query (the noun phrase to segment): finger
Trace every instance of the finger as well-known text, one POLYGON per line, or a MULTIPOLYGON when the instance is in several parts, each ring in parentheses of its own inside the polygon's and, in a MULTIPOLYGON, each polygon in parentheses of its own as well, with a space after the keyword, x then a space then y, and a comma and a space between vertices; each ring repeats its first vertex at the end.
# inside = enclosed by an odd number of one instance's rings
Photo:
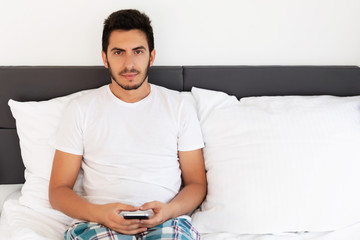
POLYGON ((118 204, 115 208, 115 210, 116 214, 120 214, 123 211, 136 211, 140 209, 140 207, 135 207, 130 205, 118 204))
POLYGON ((149 202, 144 204, 140 207, 140 210, 143 210, 156 209, 158 206, 159 205, 158 202, 154 201, 153 202, 149 202))
POLYGON ((117 206, 118 209, 129 211, 135 211, 140 209, 141 208, 130 205, 124 204, 119 203, 117 206))
POLYGON ((140 226, 146 227, 149 228, 156 226, 162 223, 161 218, 158 216, 156 215, 151 218, 146 220, 141 220, 140 222, 140 226))
POLYGON ((147 220, 141 223, 141 227, 151 228, 156 226, 160 224, 158 221, 153 221, 147 220))
POLYGON ((130 220, 122 218, 122 220, 121 225, 128 226, 138 225, 142 222, 138 219, 132 219, 130 220))
POLYGON ((126 226, 135 225, 140 223, 140 220, 138 219, 126 219, 119 214, 116 214, 112 219, 112 221, 116 223, 116 224, 120 226, 121 225, 126 226))
POLYGON ((147 220, 141 220, 140 224, 142 225, 140 226, 146 226, 147 227, 153 224, 153 220, 151 219, 147 220))

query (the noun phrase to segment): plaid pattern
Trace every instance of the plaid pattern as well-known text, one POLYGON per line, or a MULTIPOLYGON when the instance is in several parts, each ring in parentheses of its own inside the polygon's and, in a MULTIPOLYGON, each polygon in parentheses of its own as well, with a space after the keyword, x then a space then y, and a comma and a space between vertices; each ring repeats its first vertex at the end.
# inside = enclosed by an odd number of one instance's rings
POLYGON ((200 240, 200 235, 198 232, 188 220, 183 218, 176 218, 167 221, 159 225, 152 228, 148 229, 148 231, 143 233, 131 236, 132 235, 127 235, 121 234, 101 225, 101 224, 90 222, 78 222, 72 225, 64 234, 65 240, 156 240, 160 239, 177 240, 200 240))

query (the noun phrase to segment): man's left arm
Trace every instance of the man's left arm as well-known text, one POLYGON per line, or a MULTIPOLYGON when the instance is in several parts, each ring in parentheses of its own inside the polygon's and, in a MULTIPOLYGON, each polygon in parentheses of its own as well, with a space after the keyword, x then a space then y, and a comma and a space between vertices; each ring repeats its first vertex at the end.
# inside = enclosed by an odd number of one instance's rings
POLYGON ((184 187, 182 189, 169 203, 163 203, 156 201, 144 204, 141 208, 142 210, 153 209, 155 215, 151 219, 142 221, 145 226, 152 227, 160 224, 170 219, 189 213, 199 206, 206 196, 207 184, 204 162, 202 151, 201 149, 190 151, 180 151, 178 152, 184 187))

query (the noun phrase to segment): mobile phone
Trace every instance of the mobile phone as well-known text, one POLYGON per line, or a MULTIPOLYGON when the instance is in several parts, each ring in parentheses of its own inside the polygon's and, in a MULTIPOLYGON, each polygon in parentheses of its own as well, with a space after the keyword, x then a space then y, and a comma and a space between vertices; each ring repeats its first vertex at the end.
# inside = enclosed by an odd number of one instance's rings
POLYGON ((148 210, 144 211, 139 210, 137 211, 124 211, 120 212, 120 216, 121 216, 125 219, 148 219, 155 214, 153 212, 152 210, 148 210))

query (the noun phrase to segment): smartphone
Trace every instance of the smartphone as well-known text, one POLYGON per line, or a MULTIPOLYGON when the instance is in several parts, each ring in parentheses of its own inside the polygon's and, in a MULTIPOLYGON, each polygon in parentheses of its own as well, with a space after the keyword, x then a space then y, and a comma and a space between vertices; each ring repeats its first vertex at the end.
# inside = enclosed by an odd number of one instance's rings
POLYGON ((144 211, 139 210, 137 211, 124 211, 120 212, 120 216, 121 216, 125 219, 148 219, 155 214, 153 212, 152 210, 148 210, 144 211))

